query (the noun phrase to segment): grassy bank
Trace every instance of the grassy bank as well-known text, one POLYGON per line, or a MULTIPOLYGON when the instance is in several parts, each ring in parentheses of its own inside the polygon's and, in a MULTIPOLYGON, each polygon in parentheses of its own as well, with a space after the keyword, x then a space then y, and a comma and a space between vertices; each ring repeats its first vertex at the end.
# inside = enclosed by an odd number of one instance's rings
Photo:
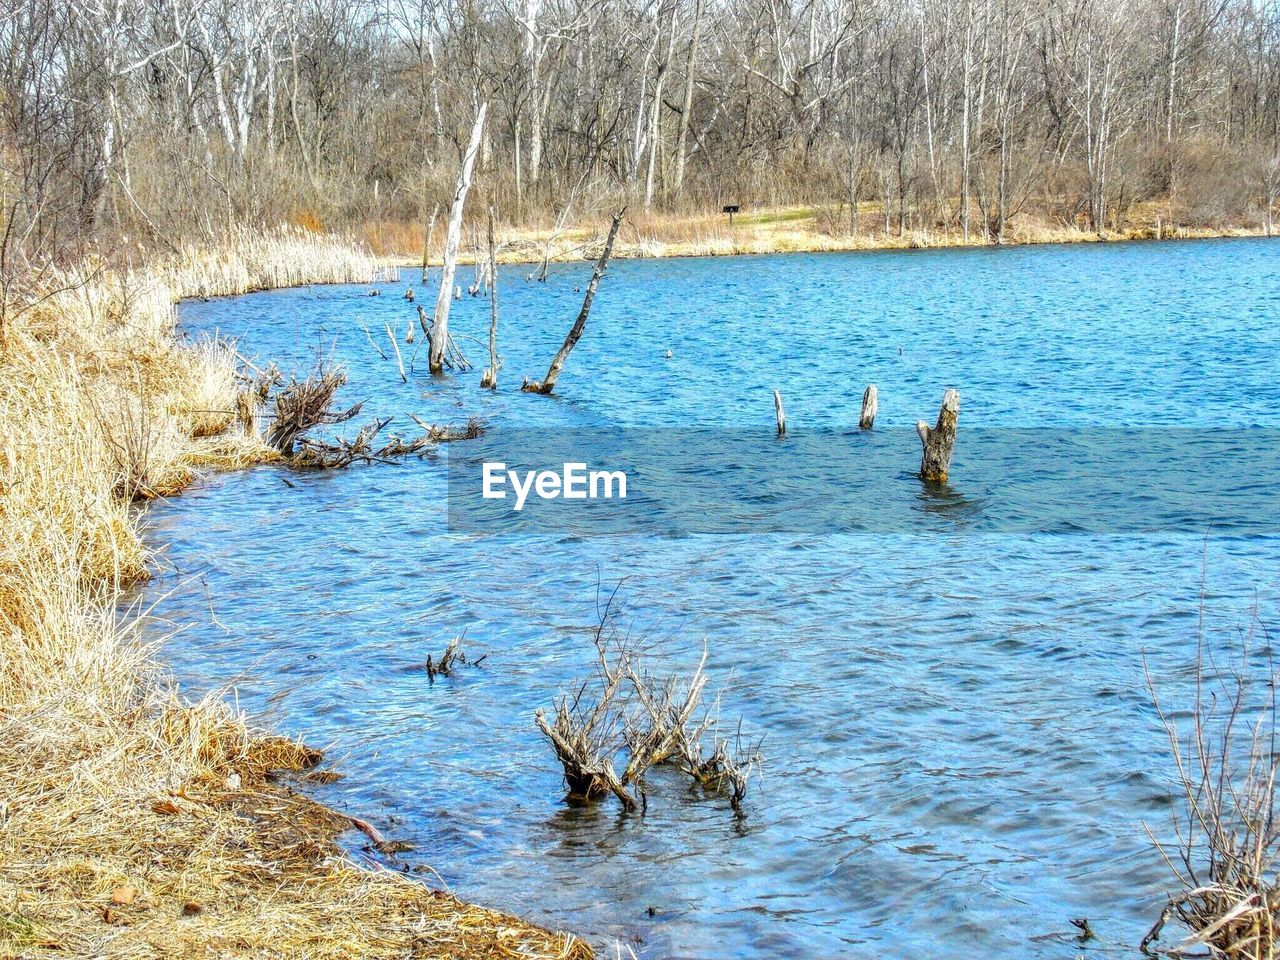
MULTIPOLYGON (((850 230, 848 208, 805 206, 745 209, 732 220, 722 213, 659 214, 630 209, 612 255, 618 258, 647 258, 980 247, 992 245, 976 219, 967 241, 960 230, 883 229, 883 211, 877 202, 860 204, 857 232, 850 230)), ((1246 225, 1180 225, 1162 205, 1150 204, 1132 212, 1126 229, 1100 232, 1053 223, 1025 214, 1011 219, 1004 238, 1005 245, 1058 244, 1161 239, 1191 239, 1264 235, 1262 227, 1246 225)), ((550 222, 508 226, 501 230, 499 260, 508 263, 538 263, 546 255, 553 261, 579 260, 597 255, 609 217, 604 211, 593 217, 582 216, 562 229, 550 222)), ((381 223, 365 225, 365 236, 371 248, 397 263, 409 265, 421 263, 422 226, 412 224, 381 223)), ((444 231, 436 225, 431 262, 438 264, 444 231)), ((473 247, 465 243, 459 260, 473 262, 473 247)))
POLYGON ((0 780, 0 956, 257 957, 588 957, 580 941, 454 900, 394 873, 362 869, 341 853, 334 840, 352 821, 294 794, 278 777, 281 769, 305 778, 320 757, 297 743, 255 732, 221 700, 187 703, 166 684, 135 620, 118 612, 125 589, 147 576, 149 558, 136 501, 178 491, 201 470, 244 466, 273 456, 244 421, 234 348, 223 342, 186 343, 174 338, 174 303, 180 296, 233 294, 285 284, 368 280, 374 260, 325 239, 299 233, 245 234, 214 255, 180 249, 143 271, 85 263, 75 272, 45 279, 35 305, 9 304, 0 343, 0 780))

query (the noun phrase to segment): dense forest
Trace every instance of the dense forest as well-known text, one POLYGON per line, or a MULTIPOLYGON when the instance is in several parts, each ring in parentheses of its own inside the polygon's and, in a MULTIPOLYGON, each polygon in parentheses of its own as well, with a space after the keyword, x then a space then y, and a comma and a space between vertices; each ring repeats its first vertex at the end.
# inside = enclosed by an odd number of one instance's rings
POLYGON ((725 204, 831 204, 831 231, 942 229, 999 242, 1015 214, 1090 230, 1118 227, 1153 199, 1181 224, 1269 227, 1280 187, 1280 6, 1270 0, 544 0, 5 0, 0 39, 0 113, 5 273, 35 250, 58 257, 97 235, 164 243, 246 221, 344 230, 375 221, 422 225, 436 204, 447 204, 475 115, 483 102, 489 111, 476 172, 479 195, 508 223, 546 222, 570 205, 589 210, 625 195, 634 210, 697 211, 725 204), (874 215, 849 218, 859 202, 874 215))

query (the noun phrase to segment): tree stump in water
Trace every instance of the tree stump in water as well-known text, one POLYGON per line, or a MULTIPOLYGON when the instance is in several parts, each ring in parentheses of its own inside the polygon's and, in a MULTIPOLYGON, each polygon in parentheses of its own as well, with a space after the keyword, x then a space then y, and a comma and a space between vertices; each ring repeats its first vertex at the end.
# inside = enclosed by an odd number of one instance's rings
POLYGON ((946 483, 956 436, 960 398, 957 390, 949 388, 945 391, 942 406, 935 426, 931 429, 923 420, 917 423, 916 428, 923 446, 920 475, 925 482, 946 483))
POLYGON ((777 436, 780 437, 784 436, 786 432, 786 418, 780 391, 776 389, 773 392, 775 407, 775 412, 777 428, 777 436))
POLYGON ((867 387, 863 395, 859 426, 863 430, 871 429, 878 411, 878 391, 876 385, 872 384, 867 387))

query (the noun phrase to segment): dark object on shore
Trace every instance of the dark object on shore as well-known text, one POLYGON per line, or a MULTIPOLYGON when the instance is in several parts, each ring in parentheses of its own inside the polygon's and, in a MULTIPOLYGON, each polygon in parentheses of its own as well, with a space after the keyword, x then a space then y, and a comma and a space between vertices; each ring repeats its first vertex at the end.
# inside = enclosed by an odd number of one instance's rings
POLYGON ((774 388, 773 394, 774 400, 777 435, 780 438, 786 435, 786 418, 780 391, 774 388))
POLYGON ((729 216, 729 224, 731 228, 733 225, 733 215, 740 213, 740 205, 735 204, 731 205, 724 205, 721 211, 729 216))
POLYGON ((526 379, 522 387, 523 391, 544 394, 551 393, 570 353, 583 334, 593 300, 597 289, 607 267, 617 234, 619 230, 626 210, 625 206, 614 215, 604 248, 589 281, 581 310, 562 346, 555 356, 543 381, 530 381, 526 379))
POLYGON ((920 474, 922 480, 932 483, 946 483, 956 437, 960 399, 957 390, 947 388, 936 424, 932 429, 922 420, 915 425, 923 447, 920 474))
POLYGON ((860 430, 871 430, 878 411, 878 390, 875 384, 870 384, 866 389, 863 396, 859 422, 860 430))

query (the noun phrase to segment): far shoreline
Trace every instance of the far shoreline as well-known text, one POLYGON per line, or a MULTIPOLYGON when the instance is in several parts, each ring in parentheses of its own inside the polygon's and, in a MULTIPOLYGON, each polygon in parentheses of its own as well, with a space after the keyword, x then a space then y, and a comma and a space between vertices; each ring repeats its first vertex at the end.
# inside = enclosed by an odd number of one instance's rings
MULTIPOLYGON (((863 253, 958 250, 997 250, 1036 246, 1105 244, 1226 239, 1274 239, 1264 226, 1174 227, 1158 219, 1123 230, 1110 230, 1100 233, 1073 227, 1011 224, 1008 238, 998 244, 977 233, 966 240, 957 233, 936 234, 917 230, 888 236, 882 233, 834 234, 815 229, 817 216, 811 208, 777 208, 756 213, 731 229, 707 217, 677 219, 654 226, 625 224, 613 252, 613 260, 640 259, 650 260, 766 256, 786 254, 863 253)), ((596 259, 603 237, 603 220, 600 224, 578 225, 558 232, 535 228, 509 228, 501 232, 496 259, 499 264, 538 266, 542 264, 584 262, 596 259)), ((379 239, 385 225, 366 226, 366 239, 375 249, 382 248, 380 263, 403 269, 422 269, 421 253, 404 252, 404 234, 414 228, 396 224, 398 244, 390 253, 379 239)), ((459 251, 457 264, 475 266, 476 251, 459 251)), ((441 254, 433 245, 428 268, 439 268, 441 254)))

